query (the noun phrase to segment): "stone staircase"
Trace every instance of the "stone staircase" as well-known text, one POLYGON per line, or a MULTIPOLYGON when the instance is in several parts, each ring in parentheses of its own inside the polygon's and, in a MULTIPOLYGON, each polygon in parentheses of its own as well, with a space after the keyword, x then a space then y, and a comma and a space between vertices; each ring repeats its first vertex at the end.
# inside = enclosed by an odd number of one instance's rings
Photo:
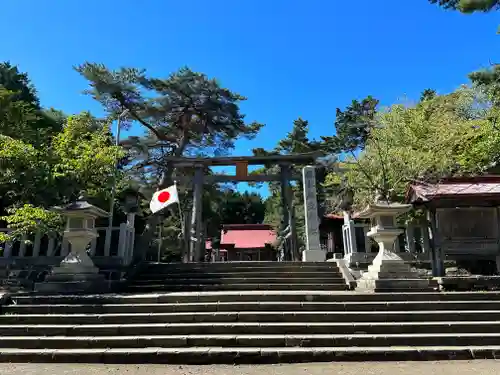
POLYGON ((494 358, 500 349, 500 292, 470 293, 378 293, 366 294, 340 290, 344 287, 334 265, 301 264, 253 264, 235 263, 232 270, 220 265, 148 265, 138 273, 129 287, 129 293, 96 295, 13 295, 8 304, 1 307, 0 324, 0 362, 168 363, 206 364, 211 363, 259 363, 366 360, 412 360, 494 358), (333 272, 329 283, 325 281, 328 267, 333 272), (192 283, 184 280, 201 280, 192 283), (291 280, 287 285, 283 279, 291 280))
POLYGON ((146 292, 169 291, 187 291, 270 290, 324 290, 339 291, 348 289, 348 285, 336 263, 332 262, 315 263, 311 262, 228 262, 226 263, 208 263, 172 264, 153 263, 144 265, 135 275, 128 286, 128 291, 141 293, 146 292))

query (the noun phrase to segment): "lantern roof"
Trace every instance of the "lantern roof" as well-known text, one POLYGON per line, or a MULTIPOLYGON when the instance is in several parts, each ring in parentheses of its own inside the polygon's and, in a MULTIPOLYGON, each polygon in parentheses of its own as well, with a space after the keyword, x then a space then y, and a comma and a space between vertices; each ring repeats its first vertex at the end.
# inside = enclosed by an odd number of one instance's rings
POLYGON ((59 212, 63 215, 68 216, 76 216, 84 218, 87 217, 97 218, 98 217, 106 217, 110 215, 107 211, 103 210, 98 207, 91 204, 87 201, 85 196, 82 194, 76 201, 63 206, 57 206, 53 208, 53 211, 59 212))
POLYGON ((403 214, 407 212, 412 208, 412 204, 403 204, 394 202, 382 201, 379 200, 369 205, 362 211, 356 214, 356 218, 364 219, 368 219, 373 217, 382 215, 393 216, 398 216, 403 214))

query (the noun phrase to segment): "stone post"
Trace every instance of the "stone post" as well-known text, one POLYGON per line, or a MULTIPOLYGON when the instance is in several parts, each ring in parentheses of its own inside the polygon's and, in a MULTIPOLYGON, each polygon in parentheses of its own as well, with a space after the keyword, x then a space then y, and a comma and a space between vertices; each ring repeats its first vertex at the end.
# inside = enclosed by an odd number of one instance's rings
POLYGON ((343 216, 344 214, 344 223, 342 227, 342 231, 344 247, 344 259, 346 260, 347 264, 351 264, 352 259, 357 251, 357 244, 355 234, 355 228, 354 223, 350 216, 349 212, 344 211, 343 216))
POLYGON ((134 229, 135 227, 135 219, 136 213, 134 212, 130 213, 127 213, 127 225, 130 229, 134 229))
POLYGON ((57 207, 53 210, 60 212, 66 219, 66 226, 64 232, 64 238, 71 244, 71 250, 67 256, 63 259, 59 265, 52 269, 51 273, 47 276, 44 282, 38 283, 34 286, 36 291, 52 293, 67 293, 101 291, 105 288, 106 283, 103 275, 99 274, 99 271, 87 253, 87 247, 90 242, 98 236, 95 226, 95 219, 99 217, 107 217, 108 213, 90 204, 82 196, 79 200, 64 207, 57 207))
POLYGON ((412 222, 407 225, 405 236, 406 236, 407 250, 410 254, 414 254, 416 253, 415 244, 415 224, 412 222))
POLYGON ((326 252, 321 249, 319 235, 319 223, 317 203, 315 168, 311 166, 303 167, 302 173, 303 175, 303 186, 304 202, 305 218, 306 248, 302 254, 302 261, 322 262, 326 261, 326 252))
POLYGON ((119 227, 118 253, 117 255, 121 258, 121 263, 128 266, 127 259, 128 247, 129 243, 128 242, 128 238, 129 228, 127 223, 121 223, 119 227))
POLYGON ((394 245, 397 238, 404 231, 396 226, 396 217, 412 209, 411 205, 407 205, 395 203, 389 203, 377 201, 357 216, 361 218, 366 218, 371 220, 371 229, 366 235, 372 238, 379 244, 379 251, 368 270, 358 281, 358 285, 357 290, 374 292, 383 291, 389 292, 394 291, 431 291, 429 279, 422 279, 417 272, 412 270, 410 264, 404 261, 394 250, 394 245))
POLYGON ((438 228, 437 221, 437 216, 435 208, 431 208, 428 212, 428 219, 430 226, 431 231, 430 232, 432 241, 431 242, 431 249, 433 276, 444 276, 445 272, 442 254, 442 247, 440 235, 438 228))

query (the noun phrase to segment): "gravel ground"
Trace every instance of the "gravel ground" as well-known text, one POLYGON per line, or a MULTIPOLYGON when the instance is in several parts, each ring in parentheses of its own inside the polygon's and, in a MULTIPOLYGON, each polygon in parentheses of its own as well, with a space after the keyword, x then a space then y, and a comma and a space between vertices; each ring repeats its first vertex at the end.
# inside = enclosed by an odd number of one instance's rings
POLYGON ((500 374, 500 361, 492 360, 476 360, 472 361, 413 362, 388 362, 340 363, 324 364, 326 363, 241 366, 234 366, 216 365, 212 366, 150 365, 101 365, 79 364, 0 364, 0 375, 7 375, 154 375, 292 375, 399 375, 496 375, 500 374))

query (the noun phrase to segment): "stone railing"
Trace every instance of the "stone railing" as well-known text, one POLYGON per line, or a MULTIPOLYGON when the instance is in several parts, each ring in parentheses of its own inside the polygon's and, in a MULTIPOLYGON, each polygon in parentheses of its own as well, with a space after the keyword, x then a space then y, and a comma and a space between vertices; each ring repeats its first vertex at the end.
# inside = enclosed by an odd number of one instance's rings
MULTIPOLYGON (((62 257, 66 256, 70 250, 70 244, 59 234, 43 234, 39 233, 29 238, 26 237, 20 240, 2 244, 0 242, 0 248, 4 249, 0 253, 0 266, 12 263, 30 265, 47 265, 58 264, 62 257)), ((97 266, 102 267, 125 266, 129 265, 133 258, 133 251, 135 239, 135 230, 124 222, 120 226, 111 228, 105 227, 96 227, 99 237, 92 241, 89 247, 89 254, 92 258, 97 266)), ((9 232, 9 229, 0 229, 0 232, 9 232)))

